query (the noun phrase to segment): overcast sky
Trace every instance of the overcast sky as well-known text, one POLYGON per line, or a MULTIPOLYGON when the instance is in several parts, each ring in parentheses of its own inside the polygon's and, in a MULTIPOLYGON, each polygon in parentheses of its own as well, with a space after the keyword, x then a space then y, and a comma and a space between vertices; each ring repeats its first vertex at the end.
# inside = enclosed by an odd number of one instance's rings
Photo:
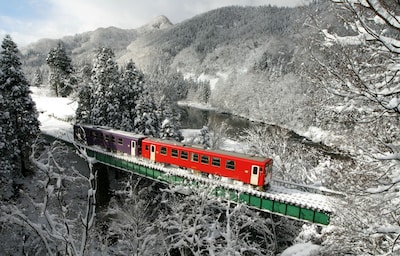
POLYGON ((67 35, 72 35, 83 32, 92 31, 100 27, 106 27, 113 26, 126 29, 131 28, 137 28, 147 23, 159 15, 164 15, 169 18, 171 22, 175 24, 201 13, 224 6, 239 5, 248 5, 255 6, 259 5, 296 6, 306 1, 304 0, 0 0, 0 36, 2 41, 5 34, 9 34, 19 47, 38 40, 42 38, 60 38, 67 35))

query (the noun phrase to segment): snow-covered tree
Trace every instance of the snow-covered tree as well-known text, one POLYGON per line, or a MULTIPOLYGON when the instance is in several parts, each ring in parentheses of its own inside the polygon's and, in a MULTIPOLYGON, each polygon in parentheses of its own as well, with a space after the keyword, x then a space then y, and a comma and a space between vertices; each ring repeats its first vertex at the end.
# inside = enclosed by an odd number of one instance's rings
POLYGON ((169 190, 172 195, 168 200, 167 211, 157 220, 157 224, 164 235, 168 251, 167 252, 172 255, 274 255, 277 251, 277 236, 274 231, 275 225, 272 220, 253 211, 242 205, 237 205, 233 206, 229 203, 223 202, 210 198, 210 188, 192 188, 193 194, 183 197, 179 196, 179 188, 169 190))
POLYGON ((204 145, 205 148, 214 149, 220 149, 222 145, 225 138, 227 138, 227 132, 229 128, 226 122, 219 123, 218 121, 210 119, 207 125, 202 127, 200 130, 200 133, 197 138, 195 138, 193 142, 197 144, 204 145))
POLYGON ((85 65, 79 70, 80 76, 79 74, 80 80, 77 89, 77 96, 78 106, 76 112, 76 122, 81 123, 91 123, 91 112, 93 107, 94 97, 93 99, 94 91, 94 86, 91 77, 92 68, 91 65, 85 65))
MULTIPOLYGON (((0 54, 0 95, 1 119, 0 136, 5 140, 1 140, 0 147, 2 151, 1 157, 3 161, 10 161, 14 175, 22 174, 26 174, 28 168, 29 158, 32 144, 36 139, 39 133, 39 128, 38 113, 35 104, 32 99, 30 93, 29 84, 22 71, 17 45, 13 42, 10 36, 6 35, 1 45, 2 49, 0 54)), ((8 169, 6 163, 4 171, 8 169)))
POLYGON ((210 148, 211 146, 211 141, 210 134, 208 126, 203 126, 200 130, 199 142, 198 142, 200 145, 204 145, 205 148, 210 148))
POLYGON ((120 102, 114 97, 119 87, 119 73, 118 66, 114 59, 115 55, 111 48, 100 48, 97 52, 93 65, 92 72, 92 79, 94 91, 93 96, 93 102, 92 109, 90 111, 91 115, 90 120, 92 124, 108 126, 116 120, 120 120, 121 116, 119 112, 119 106, 120 102))
POLYGON ((96 188, 96 172, 83 175, 71 165, 71 158, 73 154, 65 144, 55 141, 48 147, 43 148, 38 146, 32 153, 31 158, 38 170, 31 178, 31 182, 25 184, 20 191, 20 200, 9 204, 1 202, 0 221, 2 228, 1 235, 3 242, 0 248, 1 253, 7 255, 13 254, 30 255, 88 255, 92 249, 89 245, 95 218, 96 200, 95 196, 96 188), (6 234, 5 230, 9 231, 12 235, 6 234))
POLYGON ((37 69, 36 70, 34 74, 33 86, 39 87, 40 86, 43 84, 43 76, 42 72, 39 68, 37 69))
POLYGON ((140 97, 137 101, 135 106, 136 116, 134 120, 134 128, 136 133, 153 136, 154 137, 158 137, 159 133, 160 122, 159 122, 157 113, 155 113, 156 106, 151 95, 145 91, 140 97))
POLYGON ((183 139, 182 132, 181 134, 180 127, 180 122, 178 118, 180 117, 175 114, 174 114, 172 110, 165 110, 163 114, 163 120, 161 124, 159 137, 163 139, 171 139, 177 141, 182 141, 183 139))
POLYGON ((56 47, 50 50, 46 59, 47 63, 50 68, 49 82, 52 89, 54 90, 56 97, 66 97, 71 93, 74 88, 76 84, 76 80, 72 73, 74 72, 70 57, 67 55, 66 50, 61 40, 56 47))
POLYGON ((156 99, 158 111, 157 112, 158 116, 159 114, 158 119, 161 121, 160 126, 159 137, 165 139, 171 139, 177 141, 182 141, 183 137, 180 128, 181 130, 180 116, 176 105, 174 104, 165 97, 161 96, 156 99))
POLYGON ((210 102, 209 101, 211 96, 211 90, 209 81, 199 81, 197 82, 192 82, 188 90, 187 97, 187 99, 193 101, 202 103, 206 104, 210 102))
POLYGON ((93 66, 90 80, 83 84, 78 91, 78 107, 76 116, 79 122, 87 122, 92 124, 108 126, 114 128, 152 136, 159 137, 162 123, 160 120, 163 116, 159 113, 160 111, 154 101, 154 98, 144 80, 144 76, 142 72, 138 70, 132 60, 127 63, 120 72, 117 64, 114 60, 114 54, 111 48, 99 48, 93 66))
POLYGON ((398 35, 400 30, 400 3, 396 1, 360 0, 333 0, 333 5, 336 9, 338 20, 343 21, 345 29, 340 31, 322 26, 320 18, 314 19, 314 24, 319 30, 320 36, 313 39, 310 45, 313 61, 319 65, 313 67, 309 73, 315 83, 323 86, 333 95, 330 108, 334 114, 336 124, 351 126, 339 131, 348 138, 342 143, 352 152, 353 164, 346 169, 346 174, 333 170, 331 175, 337 185, 350 195, 343 201, 349 206, 341 205, 344 211, 334 220, 339 228, 330 230, 327 234, 324 250, 338 254, 369 254, 379 255, 398 254, 400 250, 400 214, 397 199, 400 186, 399 173, 399 139, 400 89, 399 91, 400 71, 399 63, 400 57, 400 43, 398 35), (356 245, 346 241, 358 241, 356 245))
POLYGON ((153 182, 145 179, 139 178, 132 174, 128 179, 121 182, 120 189, 116 190, 107 210, 104 214, 104 218, 109 220, 107 224, 108 229, 105 233, 105 241, 103 253, 110 255, 120 254, 129 255, 164 255, 164 252, 167 251, 164 236, 159 230, 157 222, 162 206, 160 193, 153 182))
POLYGON ((142 72, 138 70, 136 66, 131 59, 124 67, 121 75, 120 84, 120 89, 115 96, 120 103, 121 118, 118 122, 117 127, 121 127, 119 128, 126 131, 135 131, 135 126, 134 121, 136 117, 136 105, 138 101, 142 96, 145 92, 147 88, 144 80, 144 76, 142 72))

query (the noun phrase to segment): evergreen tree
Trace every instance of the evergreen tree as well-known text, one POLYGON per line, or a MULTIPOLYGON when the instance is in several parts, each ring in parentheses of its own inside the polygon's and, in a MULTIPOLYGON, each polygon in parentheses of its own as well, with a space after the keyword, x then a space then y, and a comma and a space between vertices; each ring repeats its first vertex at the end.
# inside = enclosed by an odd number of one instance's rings
POLYGON ((92 110, 90 111, 91 115, 90 120, 93 125, 115 126, 115 122, 121 119, 121 115, 119 112, 120 101, 114 97, 118 93, 119 85, 119 75, 118 66, 114 60, 114 52, 109 48, 100 48, 97 52, 96 58, 94 61, 92 72, 92 80, 94 89, 92 110))
POLYGON ((143 91, 142 95, 140 94, 135 106, 136 116, 134 120, 134 130, 136 133, 153 136, 154 137, 158 137, 159 133, 159 128, 160 126, 158 116, 155 111, 156 106, 152 97, 147 91, 143 91))
POLYGON ((34 74, 34 78, 33 85, 37 87, 38 87, 43 84, 43 77, 42 72, 39 68, 37 69, 36 70, 34 74))
POLYGON ((199 144, 204 145, 205 148, 211 148, 211 139, 210 132, 208 126, 203 126, 203 127, 200 131, 200 139, 199 144))
POLYGON ((79 85, 77 89, 78 97, 78 106, 76 112, 76 122, 81 123, 91 123, 90 118, 91 118, 90 114, 92 110, 94 98, 93 99, 94 87, 93 83, 91 79, 92 69, 91 65, 85 64, 80 70, 80 80, 78 84, 79 85))
POLYGON ((144 76, 136 67, 132 60, 126 64, 121 81, 121 88, 117 91, 121 112, 123 116, 121 118, 120 125, 121 129, 135 132, 136 133, 158 137, 159 135, 160 125, 159 116, 156 112, 156 104, 154 103, 154 99, 150 93, 149 88, 144 81, 144 76))
POLYGON ((122 74, 121 81, 121 88, 118 93, 118 97, 121 103, 120 105, 120 109, 122 116, 119 126, 120 126, 120 129, 128 131, 135 131, 134 122, 136 115, 136 104, 138 100, 146 89, 144 82, 144 78, 143 73, 138 70, 132 60, 130 60, 125 67, 122 74))
POLYGON ((180 128, 181 130, 180 116, 174 105, 169 101, 164 98, 158 101, 159 107, 159 111, 157 111, 160 115, 158 119, 161 121, 160 126, 159 137, 163 139, 170 139, 178 141, 182 141, 183 137, 180 128))
MULTIPOLYGON (((167 102, 160 101, 156 104, 154 98, 145 82, 143 73, 138 70, 132 60, 128 62, 121 72, 119 72, 118 66, 114 60, 114 52, 109 48, 102 48, 98 50, 91 72, 90 80, 83 83, 78 92, 78 105, 76 116, 78 122, 105 126, 155 137, 172 138, 176 140, 182 140, 182 136, 179 130, 180 125, 176 114, 167 102)), ((83 72, 82 81, 87 76, 87 72, 83 72)))
POLYGON ((76 79, 72 76, 73 72, 73 68, 71 63, 71 59, 68 56, 62 42, 59 42, 57 46, 50 51, 46 60, 50 68, 50 75, 49 80, 51 88, 53 89, 57 97, 61 96, 62 97, 66 97, 72 92, 73 88, 76 84, 76 79))
POLYGON ((40 131, 39 129, 38 114, 35 104, 30 95, 29 84, 22 71, 18 48, 9 35, 6 35, 1 45, 2 49, 0 57, 0 122, 0 146, 2 170, 2 178, 14 180, 12 178, 21 174, 26 174, 27 168, 26 164, 28 161, 31 150, 31 147, 40 131))
POLYGON ((13 138, 14 130, 11 123, 10 116, 10 109, 9 111, 10 104, 8 99, 5 94, 5 84, 0 80, 0 167, 0 199, 4 198, 8 198, 12 196, 12 182, 14 174, 13 171, 15 167, 13 163, 16 157, 14 150, 17 147, 16 142, 13 138))

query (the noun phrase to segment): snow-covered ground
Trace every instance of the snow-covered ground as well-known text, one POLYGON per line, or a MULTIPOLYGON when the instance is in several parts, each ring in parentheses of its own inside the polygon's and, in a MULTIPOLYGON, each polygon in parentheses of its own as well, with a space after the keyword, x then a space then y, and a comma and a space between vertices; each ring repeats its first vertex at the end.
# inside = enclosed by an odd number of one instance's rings
POLYGON ((42 133, 66 140, 71 140, 72 130, 72 125, 71 121, 73 120, 77 106, 77 102, 74 101, 69 98, 60 98, 48 96, 49 92, 45 89, 35 87, 31 87, 32 93, 33 91, 32 98, 36 104, 37 109, 39 113, 40 128, 42 133))

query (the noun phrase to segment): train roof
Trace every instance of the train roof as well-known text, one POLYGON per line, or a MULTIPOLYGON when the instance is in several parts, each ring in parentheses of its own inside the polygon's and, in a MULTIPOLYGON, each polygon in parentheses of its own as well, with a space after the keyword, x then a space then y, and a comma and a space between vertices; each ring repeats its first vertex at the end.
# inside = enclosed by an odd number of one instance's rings
POLYGON ((118 135, 133 137, 137 139, 140 138, 147 138, 148 136, 143 135, 125 131, 119 130, 105 126, 90 125, 84 124, 76 124, 76 126, 80 126, 92 129, 101 130, 112 133, 118 135))
POLYGON ((264 162, 268 160, 272 160, 271 158, 245 154, 232 151, 223 150, 215 149, 208 149, 204 148, 204 146, 197 144, 187 144, 179 142, 168 140, 153 138, 148 137, 145 141, 151 141, 162 144, 167 144, 171 146, 184 147, 190 149, 200 150, 215 154, 222 155, 230 156, 238 158, 250 159, 255 161, 264 162))

